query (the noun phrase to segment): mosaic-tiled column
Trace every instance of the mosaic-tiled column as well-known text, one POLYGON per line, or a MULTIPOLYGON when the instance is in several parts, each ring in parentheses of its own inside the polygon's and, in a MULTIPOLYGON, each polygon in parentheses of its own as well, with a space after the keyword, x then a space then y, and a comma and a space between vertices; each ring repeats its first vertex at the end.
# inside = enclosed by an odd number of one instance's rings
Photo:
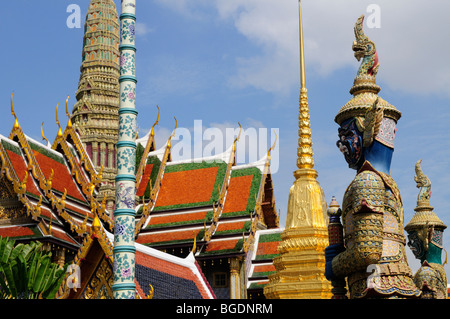
POLYGON ((120 18, 121 22, 120 69, 119 134, 117 146, 116 204, 114 215, 115 220, 114 243, 114 275, 113 294, 115 299, 135 299, 135 247, 134 243, 135 223, 135 187, 136 127, 137 112, 135 106, 136 89, 135 62, 136 49, 135 44, 135 0, 122 0, 122 5, 120 18))

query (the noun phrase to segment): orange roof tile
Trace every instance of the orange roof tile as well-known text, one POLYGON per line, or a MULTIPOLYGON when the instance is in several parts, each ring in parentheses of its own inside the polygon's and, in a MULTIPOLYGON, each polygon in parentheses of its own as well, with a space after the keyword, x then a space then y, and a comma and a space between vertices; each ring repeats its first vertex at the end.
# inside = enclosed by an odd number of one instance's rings
POLYGON ((218 170, 218 166, 191 170, 164 173, 161 185, 155 206, 156 207, 168 206, 184 204, 206 202, 210 200, 213 190, 218 170))
POLYGON ((261 242, 259 243, 258 244, 257 255, 267 255, 278 254, 278 248, 279 242, 261 242))
POLYGON ((253 177, 253 175, 247 175, 245 176, 231 177, 225 201, 224 207, 222 213, 224 214, 232 212, 238 212, 246 210, 249 195, 253 177))
POLYGON ((62 193, 67 189, 67 195, 82 201, 86 201, 78 189, 69 170, 67 166, 35 150, 33 150, 34 155, 46 179, 50 177, 53 168, 54 176, 52 182, 52 188, 62 193))
POLYGON ((276 271, 276 269, 274 265, 272 264, 268 265, 255 265, 253 272, 254 273, 271 272, 276 271))
POLYGON ((12 227, 0 227, 0 236, 5 237, 10 237, 10 238, 26 236, 32 236, 36 234, 28 227, 20 226, 14 226, 12 227))
MULTIPOLYGON (((11 163, 19 179, 19 180, 23 181, 27 171, 28 171, 27 166, 23 157, 19 155, 14 152, 7 149, 6 151, 10 160, 11 163)), ((30 177, 29 179, 26 186, 27 186, 27 192, 29 192, 34 195, 38 196, 41 194, 40 193, 33 182, 32 181, 30 177)))
POLYGON ((144 194, 150 179, 151 174, 154 166, 153 162, 152 164, 147 164, 144 169, 144 173, 143 174, 138 188, 136 194, 138 196, 143 196, 144 194))
POLYGON ((179 214, 175 214, 156 216, 151 216, 149 224, 150 227, 153 226, 157 225, 170 224, 180 223, 192 221, 203 221, 207 215, 207 211, 203 211, 205 212, 187 213, 179 214))
POLYGON ((248 221, 239 221, 235 222, 220 222, 216 230, 216 233, 221 232, 223 232, 231 230, 243 230, 246 222, 248 221))
POLYGON ((192 229, 190 230, 174 231, 155 233, 141 233, 137 238, 136 242, 142 244, 151 244, 167 242, 174 241, 189 240, 193 240, 197 236, 201 229, 192 229))
POLYGON ((74 239, 69 236, 68 235, 66 232, 62 231, 58 231, 52 230, 52 231, 51 235, 56 238, 57 238, 66 242, 68 242, 75 245, 79 245, 78 244, 74 239))
POLYGON ((231 250, 235 249, 236 246, 239 240, 240 239, 231 239, 229 240, 223 240, 213 241, 209 242, 205 251, 206 252, 210 252, 224 250, 231 250))

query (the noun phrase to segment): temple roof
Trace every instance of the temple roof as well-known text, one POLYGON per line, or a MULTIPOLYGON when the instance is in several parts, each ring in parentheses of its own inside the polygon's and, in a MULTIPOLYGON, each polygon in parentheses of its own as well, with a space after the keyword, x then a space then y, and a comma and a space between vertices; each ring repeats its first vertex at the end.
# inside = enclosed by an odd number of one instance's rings
POLYGON ((87 233, 95 213, 99 214, 111 228, 112 223, 102 204, 96 198, 101 173, 95 171, 76 132, 72 128, 70 120, 64 132, 59 131, 55 140, 52 145, 47 141, 45 145, 26 135, 22 130, 16 117, 15 123, 8 138, 0 134, 0 155, 2 195, 0 199, 0 206, 5 213, 0 216, 0 234, 19 240, 36 240, 52 242, 73 250, 79 248, 79 239, 87 233))
POLYGON ((249 291, 256 290, 262 290, 269 281, 268 276, 276 272, 275 267, 272 262, 275 257, 279 256, 278 247, 281 240, 281 234, 284 229, 276 228, 275 229, 261 230, 256 231, 255 238, 255 245, 251 254, 248 270, 248 275, 247 288, 249 291))
MULTIPOLYGON (((215 296, 193 255, 189 255, 185 258, 180 258, 136 243, 135 266, 135 279, 137 296, 141 299, 148 299, 150 295, 154 299, 215 299, 215 296)), ((64 282, 59 291, 59 298, 63 299, 70 298, 98 298, 103 290, 104 297, 111 298, 113 293, 111 289, 113 261, 112 244, 114 240, 114 235, 108 232, 98 220, 96 227, 92 227, 89 235, 84 240, 74 260, 75 264, 79 267, 81 276, 79 290, 68 289, 64 282), (98 288, 98 278, 102 278, 103 289, 98 288)), ((66 280, 71 275, 67 273, 66 280)))
POLYGON ((195 242, 198 247, 195 257, 200 258, 208 258, 213 256, 244 255, 253 239, 253 235, 257 227, 270 228, 278 227, 278 220, 273 195, 270 171, 270 157, 266 156, 256 162, 243 165, 236 165, 235 149, 232 145, 223 153, 207 157, 173 161, 167 161, 167 144, 157 151, 149 152, 146 158, 147 163, 137 189, 137 196, 143 196, 146 203, 136 207, 139 229, 136 241, 141 244, 161 249, 176 247, 188 249, 184 252, 190 251, 195 242))

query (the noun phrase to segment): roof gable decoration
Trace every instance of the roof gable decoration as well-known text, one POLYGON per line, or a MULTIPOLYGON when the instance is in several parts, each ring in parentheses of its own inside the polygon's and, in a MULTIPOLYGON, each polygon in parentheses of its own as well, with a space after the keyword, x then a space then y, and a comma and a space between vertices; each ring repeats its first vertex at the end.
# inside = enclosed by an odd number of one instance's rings
POLYGON ((255 234, 255 244, 252 249, 248 253, 246 268, 247 278, 248 278, 247 285, 247 289, 263 289, 268 282, 268 276, 276 272, 276 270, 273 264, 273 259, 279 256, 278 245, 281 240, 281 234, 284 230, 280 228, 273 228, 275 229, 257 230, 255 234))
MULTIPOLYGON (((174 117, 176 124, 173 132, 169 138, 164 148, 164 154, 161 161, 155 181, 149 180, 148 184, 150 188, 150 196, 148 200, 145 199, 145 193, 142 197, 142 205, 136 205, 136 212, 142 208, 142 214, 140 220, 136 223, 135 230, 135 235, 139 234, 142 227, 148 222, 148 218, 152 209, 153 209, 161 186, 162 177, 163 177, 166 165, 171 159, 171 139, 175 136, 178 124, 178 120, 174 117)), ((140 166, 147 162, 148 157, 149 153, 145 154, 145 150, 140 161, 140 166)), ((151 139, 154 139, 154 129, 155 125, 159 122, 159 112, 158 114, 158 118, 152 128, 151 135, 151 139)), ((142 173, 139 178, 140 179, 136 179, 136 189, 139 189, 139 184, 142 179, 142 173)), ((149 147, 149 143, 147 143, 146 148, 149 147)), ((161 151, 156 153, 161 153, 161 151)))
MULTIPOLYGON (((68 118, 68 122, 63 133, 60 126, 57 106, 56 113, 56 120, 59 127, 59 131, 53 144, 51 150, 55 150, 60 149, 65 157, 70 166, 70 172, 77 184, 81 189, 84 205, 90 206, 91 211, 95 210, 99 217, 108 225, 111 230, 115 225, 106 210, 105 197, 100 204, 94 194, 102 181, 103 165, 98 173, 95 169, 92 162, 87 154, 79 136, 73 128, 68 108, 68 103, 69 97, 66 98, 66 114, 68 118)), ((87 224, 83 221, 82 227, 78 228, 77 232, 83 233, 87 224)))
MULTIPOLYGON (((69 266, 70 272, 68 272, 58 292, 57 299, 79 298, 82 292, 88 285, 88 280, 80 281, 76 271, 89 272, 86 267, 97 267, 91 264, 96 261, 99 263, 107 262, 108 267, 112 268, 114 263, 113 247, 114 235, 110 233, 105 229, 98 216, 95 216, 91 229, 89 231, 89 236, 86 236, 78 252, 73 261, 73 266, 69 266), (90 252, 96 243, 102 247, 95 257, 90 252)), ((202 298, 214 299, 215 295, 205 278, 192 253, 183 259, 140 244, 136 243, 137 266, 150 267, 153 271, 170 274, 169 269, 178 269, 179 273, 173 273, 168 276, 173 278, 177 277, 183 280, 187 280, 193 283, 202 298), (149 258, 153 262, 147 263, 144 261, 149 258)), ((150 284, 146 289, 149 289, 147 294, 139 284, 150 279, 145 277, 143 281, 137 274, 136 279, 136 296, 141 299, 152 299, 155 293, 154 289, 154 285, 150 284)), ((163 283, 166 287, 171 285, 170 278, 163 283)), ((93 274, 93 270, 89 271, 93 274)))
POLYGON ((160 113, 160 109, 157 105, 158 110, 158 114, 157 119, 153 125, 150 131, 146 137, 140 141, 138 140, 135 142, 138 143, 145 144, 145 146, 138 168, 136 172, 136 188, 138 188, 143 174, 146 162, 147 157, 150 152, 155 150, 155 137, 154 139, 155 134, 154 130, 155 126, 159 124, 160 113), (142 143, 140 142, 145 142, 146 143, 142 143))
POLYGON ((99 186, 101 182, 102 178, 103 166, 101 166, 101 170, 98 174, 90 158, 87 154, 80 137, 78 133, 74 130, 72 125, 71 118, 68 108, 68 101, 69 97, 67 97, 66 102, 66 115, 68 118, 68 123, 64 131, 63 136, 65 142, 70 141, 69 145, 73 145, 75 149, 75 155, 78 160, 77 162, 80 164, 80 168, 84 167, 85 170, 91 181, 95 186, 99 186))
POLYGON ((28 145, 28 140, 21 128, 19 124, 17 116, 14 110, 13 99, 14 91, 11 96, 11 112, 15 119, 14 125, 12 130, 9 136, 9 139, 16 142, 23 151, 25 156, 24 159, 26 160, 27 170, 32 171, 33 177, 39 181, 45 179, 44 175, 41 170, 35 158, 32 153, 33 153, 31 148, 29 144, 28 145))
POLYGON ((23 177, 22 181, 17 174, 10 160, 5 147, 6 143, 15 143, 18 147, 17 143, 11 141, 7 141, 5 137, 0 136, 1 143, 0 144, 0 151, 1 171, 4 172, 6 179, 12 183, 12 190, 18 198, 21 203, 25 205, 27 215, 32 217, 33 220, 37 220, 41 213, 41 208, 43 197, 40 193, 38 198, 36 194, 31 197, 29 192, 27 192, 27 185, 29 177, 29 173, 23 165, 24 170, 23 177))
POLYGON ((84 195, 89 197, 90 193, 90 188, 93 186, 98 187, 102 180, 103 166, 101 168, 100 172, 97 173, 89 157, 86 152, 78 135, 73 129, 68 108, 68 101, 69 97, 66 98, 66 114, 68 118, 68 122, 63 134, 61 131, 61 127, 59 123, 58 112, 58 105, 56 109, 56 120, 59 127, 59 132, 51 148, 55 150, 60 147, 70 164, 71 172, 75 177, 77 182, 81 185, 84 195), (73 145, 67 141, 71 139, 73 145), (85 170, 82 169, 84 163, 85 170))
POLYGON ((113 266, 113 247, 111 239, 108 236, 97 215, 95 215, 92 225, 88 232, 88 236, 86 236, 81 244, 79 249, 73 260, 73 264, 69 265, 68 271, 58 291, 57 298, 58 299, 78 298, 86 286, 88 282, 81 282, 80 276, 81 268, 84 267, 92 267, 92 262, 96 262, 93 260, 89 260, 88 264, 84 264, 87 258, 93 258, 88 254, 96 242, 101 246, 101 253, 111 269, 113 266), (81 291, 77 291, 79 287, 81 291))
MULTIPOLYGON (((11 96, 11 111, 15 119, 15 123, 8 139, 1 139, 0 153, 2 158, 2 165, 5 169, 6 175, 15 186, 16 193, 28 209, 27 213, 32 215, 36 219, 40 214, 41 206, 44 202, 57 210, 59 215, 69 223, 71 229, 82 235, 86 229, 86 221, 91 209, 89 201, 79 191, 79 187, 83 187, 74 177, 73 169, 69 170, 65 155, 70 156, 71 152, 67 148, 65 153, 61 153, 37 142, 24 134, 18 122, 13 103, 14 92, 11 96), (60 180, 54 180, 55 171, 58 167, 59 173, 65 175, 65 177, 58 176, 60 180), (55 181, 64 181, 65 185, 61 184, 59 190, 55 190, 55 181), (82 216, 81 220, 74 218, 68 209, 82 216), (42 169, 46 168, 46 175, 42 169)), ((65 142, 59 130, 57 138, 63 143, 65 142)), ((90 183, 89 190, 95 186, 90 183)), ((85 191, 88 188, 84 184, 85 191)))
MULTIPOLYGON (((254 237, 257 230, 275 226, 271 224, 266 226, 262 206, 266 196, 266 187, 267 178, 270 174, 270 152, 275 147, 276 139, 274 144, 268 151, 266 156, 257 162, 250 164, 234 166, 231 173, 229 187, 226 194, 224 208, 221 220, 225 221, 225 218, 241 216, 250 218, 249 227, 244 229, 242 233, 242 238, 236 242, 237 238, 228 240, 228 250, 239 251, 245 253, 249 253, 253 247, 255 241, 254 237)), ((207 248, 203 253, 213 253, 218 249, 224 249, 224 245, 215 245, 207 248)))
POLYGON ((233 142, 231 151, 229 157, 226 172, 223 183, 222 182, 222 187, 219 191, 219 197, 217 203, 217 209, 213 202, 213 219, 211 224, 209 228, 205 231, 204 238, 205 241, 208 242, 210 241, 212 236, 217 228, 218 222, 223 210, 225 197, 228 189, 231 173, 232 168, 236 163, 235 157, 236 149, 236 144, 239 140, 242 132, 242 127, 240 123, 238 123, 240 128, 239 134, 238 135, 233 142))

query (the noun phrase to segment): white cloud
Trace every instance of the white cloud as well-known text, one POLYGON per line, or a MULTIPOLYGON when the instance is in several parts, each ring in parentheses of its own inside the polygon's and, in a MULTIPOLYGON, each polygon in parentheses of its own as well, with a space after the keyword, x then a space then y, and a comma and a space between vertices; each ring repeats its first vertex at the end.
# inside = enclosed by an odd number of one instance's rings
MULTIPOLYGON (((443 62, 445 53, 449 50, 448 41, 441 41, 449 37, 450 21, 446 16, 450 8, 450 2, 442 0, 429 2, 425 5, 417 0, 413 1, 399 0, 395 1, 379 0, 377 4, 381 10, 381 29, 369 28, 365 25, 366 34, 376 43, 379 52, 381 66, 378 78, 394 89, 418 93, 447 93, 450 82, 450 64, 443 62)), ((239 87, 252 86, 272 92, 283 93, 298 86, 299 60, 298 45, 298 5, 296 1, 286 0, 273 1, 269 0, 216 0, 217 10, 222 19, 231 20, 239 32, 262 48, 262 54, 258 56, 238 58, 238 71, 232 82, 239 87)), ((326 76, 339 69, 350 66, 356 69, 359 64, 354 58, 351 45, 354 38, 353 27, 357 17, 362 14, 371 15, 366 10, 373 1, 349 0, 317 0, 302 2, 302 9, 305 43, 305 53, 307 72, 326 76)))
POLYGON ((148 27, 145 23, 139 22, 137 22, 135 28, 136 34, 139 36, 144 36, 155 31, 155 29, 148 27))

